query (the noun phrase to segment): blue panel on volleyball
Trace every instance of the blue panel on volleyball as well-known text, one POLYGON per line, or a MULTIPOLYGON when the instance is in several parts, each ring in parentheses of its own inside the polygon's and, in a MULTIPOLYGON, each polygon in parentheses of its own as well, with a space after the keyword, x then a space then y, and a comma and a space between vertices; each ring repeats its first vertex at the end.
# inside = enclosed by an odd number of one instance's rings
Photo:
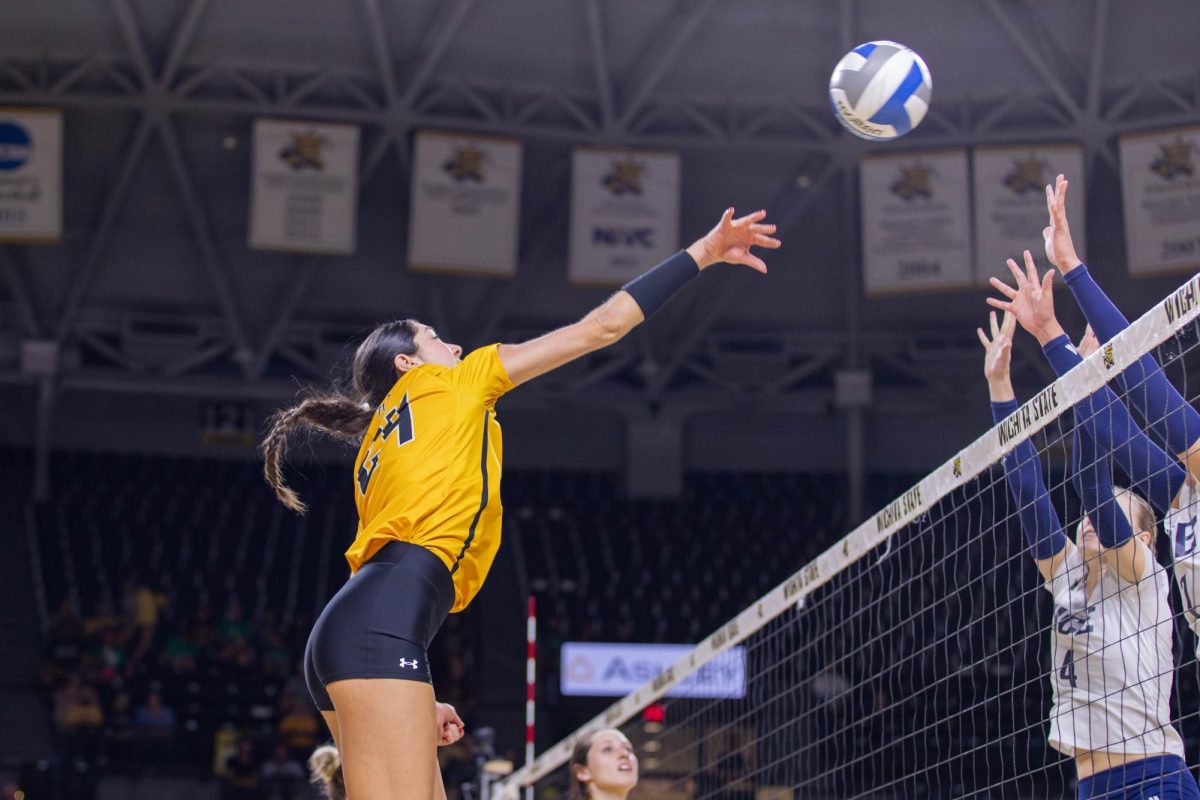
POLYGON ((875 49, 877 45, 873 41, 859 46, 853 52, 857 53, 864 58, 868 58, 875 49))
POLYGON ((890 125, 894 127, 898 136, 907 133, 912 127, 910 118, 905 104, 921 85, 923 80, 923 76, 919 66, 914 63, 908 75, 884 105, 870 118, 870 122, 881 125, 890 125))

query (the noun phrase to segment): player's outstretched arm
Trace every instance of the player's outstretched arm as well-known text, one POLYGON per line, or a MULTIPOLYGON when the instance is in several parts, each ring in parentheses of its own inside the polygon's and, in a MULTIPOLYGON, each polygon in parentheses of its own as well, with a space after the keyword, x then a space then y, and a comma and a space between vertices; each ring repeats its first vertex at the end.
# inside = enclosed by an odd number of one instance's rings
MULTIPOLYGON (((1140 579, 1148 563, 1148 551, 1134 536, 1130 524, 1114 498, 1109 456, 1115 458, 1132 480, 1163 508, 1168 507, 1183 483, 1183 469, 1149 440, 1129 415, 1128 411, 1111 390, 1104 387, 1075 404, 1074 480, 1104 551, 1104 556, 1125 579, 1133 581, 1140 579)), ((1053 269, 1040 280, 1030 252, 1024 251, 1025 271, 1020 270, 1011 258, 1008 263, 1016 284, 1016 289, 994 278, 991 282, 1008 300, 988 299, 989 304, 1013 313, 1022 326, 1038 340, 1048 361, 1061 377, 1083 359, 1058 323, 1054 310, 1052 286, 1053 269)), ((1091 350, 1099 345, 1092 337, 1091 350)))
POLYGON ((763 210, 737 219, 733 218, 734 208, 728 208, 712 231, 688 247, 631 282, 579 321, 521 344, 501 344, 497 352, 510 379, 518 385, 550 371, 586 354, 614 343, 664 305, 676 292, 709 266, 721 262, 743 265, 763 273, 767 271, 765 263, 751 251, 751 247, 779 248, 781 242, 772 236, 777 226, 761 222, 767 214, 763 210))
MULTIPOLYGON (((1032 443, 1027 440, 1017 446, 1003 461, 1007 485, 1017 507, 1022 529, 1039 571, 1045 581, 1051 581, 1067 552, 1068 542, 1046 488, 1039 457, 1032 443)), ((984 373, 988 383, 993 419, 997 424, 1017 410, 1018 406, 1010 379, 1011 344, 1017 318, 1010 313, 1005 313, 1002 323, 998 325, 995 311, 990 314, 990 337, 979 327, 977 333, 985 349, 984 373)))
MULTIPOLYGON (((1104 451, 1111 453, 1133 484, 1162 516, 1174 504, 1185 479, 1185 471, 1144 433, 1112 390, 1105 386, 1076 406, 1076 417, 1091 428, 1091 434, 1104 451)), ((1024 328, 1037 338, 1045 356, 1061 377, 1082 360, 1056 319, 1053 300, 1052 269, 1040 281, 1030 251, 1024 251, 1025 271, 1020 270, 1012 259, 1007 261, 1017 288, 1011 287, 995 278, 990 281, 1008 300, 989 298, 988 302, 995 307, 1012 311, 1024 328)), ((1091 336, 1091 350, 1099 346, 1091 336)), ((1200 431, 1200 417, 1194 430, 1200 431)))
MULTIPOLYGON (((1151 433, 1184 463, 1195 477, 1200 478, 1200 416, 1170 382, 1153 355, 1146 353, 1117 378, 1128 401, 1147 420, 1151 433)), ((1065 206, 1069 181, 1060 173, 1055 185, 1046 187, 1049 224, 1043 231, 1047 258, 1063 273, 1066 284, 1100 341, 1108 341, 1130 325, 1128 320, 1095 281, 1077 254, 1071 237, 1065 206)))

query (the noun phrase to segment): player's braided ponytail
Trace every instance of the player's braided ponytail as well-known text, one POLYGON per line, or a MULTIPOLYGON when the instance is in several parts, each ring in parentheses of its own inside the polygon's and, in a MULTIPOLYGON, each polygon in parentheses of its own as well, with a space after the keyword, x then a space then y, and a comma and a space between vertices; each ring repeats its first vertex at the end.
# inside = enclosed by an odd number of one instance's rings
POLYGON ((261 450, 264 460, 264 476, 283 505, 301 514, 307 509, 295 491, 285 484, 282 474, 282 464, 285 459, 290 434, 301 429, 320 431, 348 444, 357 444, 367 429, 375 409, 383 400, 398 378, 393 360, 397 354, 413 355, 417 349, 414 339, 418 323, 407 319, 386 323, 373 330, 357 348, 353 360, 350 391, 337 386, 330 391, 311 393, 295 406, 277 412, 269 418, 261 450))

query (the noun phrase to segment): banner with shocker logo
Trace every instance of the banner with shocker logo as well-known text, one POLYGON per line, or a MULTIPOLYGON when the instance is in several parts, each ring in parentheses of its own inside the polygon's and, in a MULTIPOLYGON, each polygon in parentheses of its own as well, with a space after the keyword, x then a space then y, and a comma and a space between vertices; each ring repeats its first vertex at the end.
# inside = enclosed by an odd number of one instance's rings
POLYGON ((1120 149, 1128 265, 1131 275, 1144 275, 1200 268, 1200 128, 1184 128, 1125 136, 1120 139, 1120 149))
POLYGON ((62 155, 62 116, 58 110, 19 109, 0 109, 0 241, 57 241, 61 235, 62 221, 61 161, 62 155))
POLYGON ((516 140, 421 131, 415 137, 408 250, 409 268, 427 271, 503 276, 512 276, 516 272, 522 161, 522 144, 516 140))
POLYGON ((860 171, 860 200, 862 216, 864 287, 868 294, 961 288, 972 285, 970 222, 967 154, 965 149, 950 150, 867 157, 862 160, 860 171))
POLYGON ((569 278, 573 283, 599 285, 622 285, 679 249, 680 164, 678 153, 578 148, 573 153, 569 278))
POLYGON ((356 246, 356 220, 358 193, 359 128, 355 126, 257 119, 254 124, 254 137, 249 244, 251 248, 311 253, 352 254, 356 246))
POLYGON ((1070 182, 1066 208, 1077 251, 1087 257, 1083 150, 1077 144, 1029 145, 1017 147, 977 147, 973 153, 976 232, 975 261, 978 282, 985 286, 992 275, 1011 283, 1006 261, 1009 257, 1022 264, 1022 251, 1029 250, 1041 264, 1044 259, 1044 244, 1041 232, 1048 223, 1045 186, 1054 184, 1057 174, 1063 174, 1070 182))

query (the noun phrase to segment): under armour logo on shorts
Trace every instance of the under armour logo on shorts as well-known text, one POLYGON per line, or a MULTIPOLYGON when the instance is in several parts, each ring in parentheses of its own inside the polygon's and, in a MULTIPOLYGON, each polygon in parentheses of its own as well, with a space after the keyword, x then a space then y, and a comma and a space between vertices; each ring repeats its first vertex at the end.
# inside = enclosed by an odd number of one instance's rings
POLYGON ((420 666, 419 661, 415 659, 410 660, 402 658, 399 662, 399 666, 403 668, 407 668, 416 669, 420 666))

